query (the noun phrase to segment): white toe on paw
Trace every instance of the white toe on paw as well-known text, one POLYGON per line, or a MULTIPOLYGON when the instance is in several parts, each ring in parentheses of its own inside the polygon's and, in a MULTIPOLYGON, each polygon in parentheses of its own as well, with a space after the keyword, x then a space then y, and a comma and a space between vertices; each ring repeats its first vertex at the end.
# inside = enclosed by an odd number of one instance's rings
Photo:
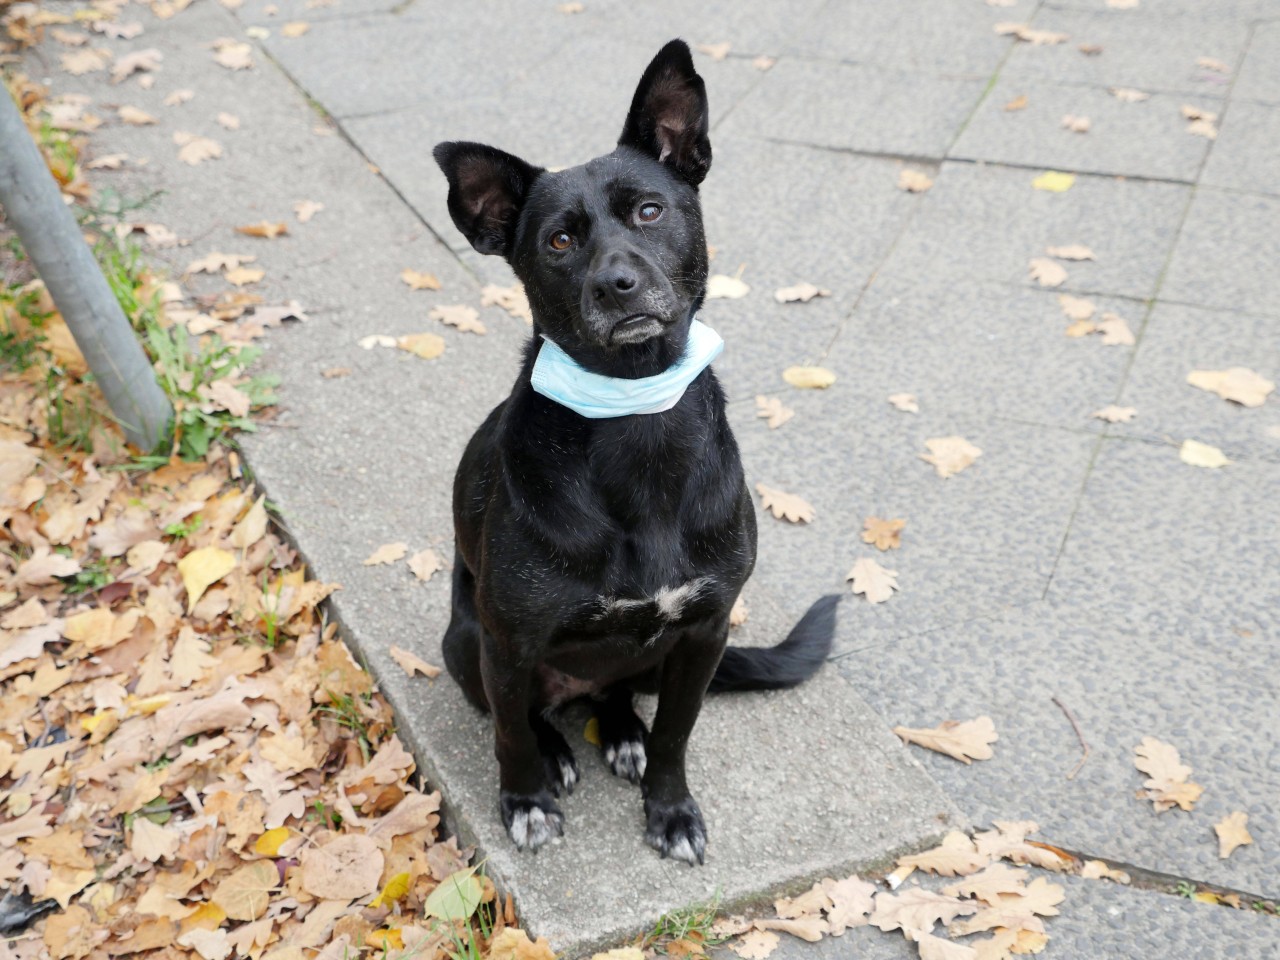
POLYGON ((560 777, 562 784, 566 789, 571 791, 576 784, 578 779, 578 775, 571 760, 562 757, 559 761, 560 777))
POLYGON ((606 747, 604 751, 606 762, 613 766, 618 755, 618 752, 614 746, 612 745, 606 747))
POLYGON ((518 810, 513 816, 509 832, 512 839, 518 849, 524 849, 529 837, 529 814, 523 810, 518 810))
POLYGON ((687 837, 682 836, 668 848, 667 855, 674 859, 693 864, 697 862, 697 858, 691 845, 687 837))

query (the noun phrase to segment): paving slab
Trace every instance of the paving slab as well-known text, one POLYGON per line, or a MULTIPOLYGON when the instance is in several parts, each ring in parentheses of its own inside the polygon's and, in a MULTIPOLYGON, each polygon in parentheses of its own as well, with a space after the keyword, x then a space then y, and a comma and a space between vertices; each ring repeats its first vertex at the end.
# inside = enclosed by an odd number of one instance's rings
MULTIPOLYGON (((1174 957, 1184 960, 1233 960, 1245 956, 1266 960, 1280 956, 1280 925, 1271 917, 1251 911, 1235 911, 1157 892, 1067 876, 1052 876, 1050 880, 1066 889, 1059 915, 1044 921, 1050 940, 1043 956, 1081 960, 1174 957)), ((868 960, 917 960, 919 948, 896 932, 885 934, 875 927, 863 926, 812 944, 784 935, 770 960, 822 960, 853 957, 868 960)), ((711 951, 716 960, 732 960, 734 954, 725 946, 711 951)), ((922 886, 946 885, 930 879, 922 886)), ((973 943, 983 935, 957 941, 973 943)))
POLYGON ((897 411, 882 397, 859 394, 856 378, 849 375, 825 391, 779 390, 782 401, 797 412, 794 419, 772 432, 748 404, 734 405, 733 419, 751 487, 759 483, 803 496, 815 509, 812 524, 792 524, 762 516, 756 579, 776 590, 779 603, 794 617, 818 584, 823 591, 850 590, 842 580, 858 558, 868 557, 897 572, 900 591, 886 602, 872 605, 858 595, 842 608, 837 633, 838 650, 851 651, 1033 602, 1041 598, 1098 439, 1097 435, 995 420, 973 412, 947 409, 925 397, 918 416, 897 411), (921 458, 928 437, 963 436, 984 451, 974 466, 945 481, 921 458), (860 540, 865 517, 906 518, 901 548, 884 554, 860 540))
POLYGON ((1131 11, 1041 8, 1034 20, 1034 28, 1069 34, 1070 41, 1053 45, 1018 44, 1001 71, 1002 79, 1039 79, 1107 88, 1112 87, 1138 88, 1142 91, 1223 97, 1232 78, 1197 64, 1200 57, 1211 57, 1237 67, 1249 42, 1250 26, 1247 22, 1209 15, 1160 15, 1143 4, 1131 11), (1091 56, 1080 53, 1080 44, 1100 46, 1103 52, 1091 56))
POLYGON ((1153 94, 1149 100, 1136 103, 1122 102, 1103 88, 1000 75, 949 153, 952 158, 990 161, 1032 167, 1190 182, 1194 181, 1211 144, 1208 139, 1187 133, 1188 123, 1180 113, 1184 103, 1216 113, 1222 109, 1219 100, 1205 96, 1153 94), (1092 126, 1086 134, 1064 128, 1064 116, 1088 117, 1092 126), (1024 95, 1029 103, 1023 110, 1006 110, 1005 105, 1024 95))
POLYGON ((323 0, 319 4, 313 0, 246 0, 235 10, 240 21, 275 30, 289 22, 305 21, 309 23, 322 20, 350 18, 364 14, 401 13, 413 6, 416 0, 323 0))
POLYGON ((1157 302, 1143 334, 1118 403, 1138 410, 1134 420, 1109 427, 1114 434, 1177 442, 1190 437, 1231 451, 1235 455, 1280 461, 1280 403, 1273 394, 1261 408, 1247 408, 1187 384, 1186 377, 1192 370, 1221 370, 1237 366, 1249 367, 1278 383, 1280 377, 1280 318, 1198 308, 1157 302))
POLYGON ((1202 186, 1197 190, 1159 293, 1166 300, 1272 315, 1280 311, 1280 273, 1274 269, 1274 247, 1280 240, 1280 197, 1232 192, 1202 186))
POLYGON ((1274 67, 1280 59, 1280 19, 1269 22, 1257 23, 1254 27, 1247 55, 1237 75, 1232 94, 1235 101, 1250 100, 1280 105, 1280 77, 1274 67))
MULTIPOLYGON (((1132 346, 1104 344, 1101 336, 1068 337, 1066 333, 1071 321, 1065 316, 1058 290, 1034 289, 989 281, 935 282, 923 271, 916 280, 901 273, 875 280, 826 353, 823 361, 849 380, 861 394, 881 400, 898 391, 916 393, 923 408, 1100 432, 1103 424, 1089 414, 1113 401, 1122 386, 1132 355, 1132 346)), ((1094 306, 1096 321, 1109 311, 1123 317, 1137 334, 1148 309, 1142 301, 1093 295, 1083 298, 1094 306)))
POLYGON ((708 241, 716 250, 711 271, 734 275, 739 272, 752 289, 745 299, 707 301, 701 318, 720 332, 729 343, 716 368, 731 399, 743 399, 777 387, 781 371, 787 366, 817 362, 919 205, 917 198, 895 187, 901 166, 893 161, 727 135, 715 138, 713 174, 702 190, 708 241), (830 295, 804 303, 777 303, 774 291, 806 281, 829 291, 830 295))
POLYGON ((1059 292, 1143 299, 1154 295, 1191 197, 1191 188, 1176 184, 1124 181, 1108 177, 1080 176, 1066 193, 1052 193, 1031 188, 1038 171, 976 163, 947 162, 942 166, 934 187, 920 197, 920 208, 878 275, 910 283, 927 276, 932 283, 984 280, 1039 289, 1028 268, 1030 259, 1047 256, 1047 247, 1086 244, 1096 259, 1061 263, 1068 275, 1059 292))
POLYGON ((724 122, 725 132, 862 152, 941 158, 980 97, 986 81, 979 78, 954 78, 869 65, 784 58, 777 63, 724 122))
POLYGON ((993 24, 1010 17, 1010 11, 964 0, 898 0, 892 4, 870 0, 829 0, 797 31, 785 48, 785 53, 809 59, 825 59, 937 74, 989 77, 1008 52, 1010 41, 994 33, 993 24))
POLYGON ((1277 11, 1271 0, 1216 0, 1212 3, 1204 3, 1199 0, 1142 0, 1138 6, 1125 9, 1114 8, 1105 0, 1049 0, 1043 5, 1048 9, 1077 9, 1106 12, 1118 19, 1151 16, 1161 17, 1190 15, 1240 21, 1248 23, 1276 19, 1277 11))
POLYGON ((1214 144, 1201 180, 1202 184, 1280 197, 1280 183, 1275 175, 1275 160, 1280 151, 1280 103, 1270 104, 1235 100, 1223 118, 1218 139, 1214 144))

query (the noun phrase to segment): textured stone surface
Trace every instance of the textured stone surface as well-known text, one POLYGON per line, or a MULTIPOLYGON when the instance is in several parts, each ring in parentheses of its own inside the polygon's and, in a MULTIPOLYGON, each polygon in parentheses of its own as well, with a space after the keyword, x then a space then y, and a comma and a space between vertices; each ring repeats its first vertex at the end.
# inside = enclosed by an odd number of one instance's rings
POLYGON ((1280 77, 1274 67, 1280 55, 1280 18, 1271 21, 1257 24, 1254 29, 1248 53, 1239 71, 1233 91, 1233 100, 1254 100, 1280 105, 1280 77))
POLYGON ((953 157, 1074 171, 1186 181, 1194 180, 1210 146, 1210 140, 1186 133, 1188 124, 1179 111, 1184 103, 1217 113, 1221 101, 1204 96, 1153 94, 1149 100, 1137 103, 1124 103, 1102 88, 1001 75, 974 114, 950 153, 953 157), (1092 124, 1088 133, 1077 133, 1062 126, 1066 115, 1088 118, 1092 124), (1028 98, 1027 108, 1008 111, 1004 106, 1022 95, 1028 98))
POLYGON ((1250 192, 1280 196, 1280 178, 1276 174, 1276 159, 1280 152, 1280 103, 1267 104, 1236 100, 1223 120, 1219 136, 1200 182, 1204 184, 1250 192))

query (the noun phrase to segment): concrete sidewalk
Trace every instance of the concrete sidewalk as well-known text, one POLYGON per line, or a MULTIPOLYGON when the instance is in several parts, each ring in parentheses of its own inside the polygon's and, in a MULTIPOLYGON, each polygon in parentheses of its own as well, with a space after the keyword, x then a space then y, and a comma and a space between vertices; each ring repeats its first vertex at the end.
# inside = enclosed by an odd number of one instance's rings
MULTIPOLYGON (((166 223, 192 246, 156 251, 176 268, 212 250, 256 254, 265 297, 301 299, 311 320, 271 341, 266 366, 283 376, 281 415, 245 444, 249 462, 320 578, 343 583, 333 608, 400 713, 402 731, 447 799, 453 823, 515 894, 527 926, 572 956, 639 930, 663 910, 715 893, 737 902, 922 845, 953 825, 1030 817, 1054 843, 1189 879, 1280 897, 1280 737, 1275 722, 1280 576, 1280 400, 1245 410, 1185 384, 1188 371, 1242 365, 1280 379, 1280 179, 1280 12, 1270 0, 1147 0, 1121 11, 1100 0, 991 7, 978 0, 845 0, 645 5, 589 0, 582 15, 559 14, 554 4, 248 0, 234 13, 205 0, 111 48, 157 47, 166 56, 151 90, 43 69, 56 90, 142 107, 161 124, 100 129, 93 147, 150 161, 94 177, 129 194, 166 190, 142 218, 166 223), (744 271, 749 297, 709 303, 703 316, 729 344, 717 370, 727 389, 749 479, 803 495, 817 509, 813 525, 790 526, 761 513, 760 562, 744 596, 752 614, 733 643, 773 643, 817 595, 838 588, 855 558, 871 555, 899 573, 901 592, 880 606, 851 595, 842 606, 837 660, 811 684, 789 693, 711 700, 693 738, 690 775, 713 835, 705 870, 663 864, 642 845, 639 794, 611 778, 569 721, 585 781, 566 805, 566 838, 538 856, 517 856, 498 826, 490 728, 447 679, 408 681, 385 652, 395 644, 438 662, 449 584, 360 561, 394 539, 450 556, 449 484, 462 445, 510 384, 527 326, 494 307, 483 308, 484 338, 427 319, 431 305, 479 302, 482 284, 512 282, 503 263, 474 254, 450 224, 430 147, 443 138, 484 140, 546 165, 574 164, 611 147, 639 73, 662 41, 732 44, 724 61, 698 55, 713 106, 715 163, 703 191, 715 272, 744 271), (1206 792, 1194 812, 1155 813, 1137 800, 1133 748, 1146 735, 1174 742, 1206 792), (969 766, 898 743, 888 730, 985 714, 1001 733, 994 760, 969 766), (1126 317, 1136 345, 1065 336, 1060 292, 1126 317), (974 467, 944 481, 919 459, 927 439, 960 434, 984 450, 974 467), (1066 263, 1066 284, 1043 290, 1027 274, 1048 245, 1088 244, 1097 260, 1066 263), (447 339, 440 360, 356 346, 362 336, 430 331, 447 339), (232 232, 238 223, 285 218, 302 198, 326 208, 283 240, 253 241, 232 232), (1247 810, 1254 842, 1221 862, 1211 826, 1230 810, 1247 810), (881 556, 859 539, 864 516, 906 517, 902 550, 881 556), (193 169, 176 161, 175 129, 214 136, 226 154, 193 169), (213 63, 206 45, 221 36, 252 39, 255 68, 233 72, 213 63), (829 391, 792 391, 779 373, 797 363, 822 363, 839 376, 829 391), (1215 472, 1180 463, 1177 446, 1187 437, 1221 447, 1233 463, 1215 472), (779 395, 797 416, 775 432, 754 416, 756 394, 779 395), (1065 43, 1033 46, 994 31, 1003 20, 1070 35, 1065 43), (772 290, 804 280, 833 292, 806 305, 775 304, 772 290), (1189 135, 1182 104, 1217 113, 1218 139, 1189 135), (442 291, 413 293, 396 278, 406 266, 437 274, 442 291), (1064 194, 1031 188, 1046 168, 1078 174, 1064 194), (1093 753, 1072 781, 1080 745, 1055 696, 1076 715, 1093 753), (919 196, 896 188, 904 164, 937 181, 919 196), (1109 403, 1138 408, 1131 423, 1109 425, 1088 415, 1109 403), (899 413, 885 399, 898 391, 919 396, 920 414, 899 413), (167 108, 162 99, 181 86, 197 91, 190 103, 167 108), (1086 135, 1062 128, 1064 113, 1090 117, 1086 135), (1150 99, 1123 103, 1109 88, 1140 88, 1150 99), (241 117, 237 132, 214 126, 220 109, 241 117), (280 33, 294 19, 311 23, 301 38, 280 33)), ((1155 894, 1071 881, 1050 951, 1065 957, 1154 956, 1144 944, 1175 943, 1186 957, 1280 956, 1280 923, 1155 894)), ((862 929, 849 935, 868 956, 907 956, 905 944, 862 929)), ((785 946, 799 957, 850 949, 833 941, 785 946)))

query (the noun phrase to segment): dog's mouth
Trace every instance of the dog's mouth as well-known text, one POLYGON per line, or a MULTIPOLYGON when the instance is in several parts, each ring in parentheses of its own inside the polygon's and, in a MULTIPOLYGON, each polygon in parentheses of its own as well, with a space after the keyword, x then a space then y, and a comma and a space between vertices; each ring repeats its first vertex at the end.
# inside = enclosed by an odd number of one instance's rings
POLYGON ((661 335, 664 329, 664 324, 659 318, 651 314, 639 313, 622 318, 610 330, 609 339, 610 345, 621 345, 638 343, 661 335))

